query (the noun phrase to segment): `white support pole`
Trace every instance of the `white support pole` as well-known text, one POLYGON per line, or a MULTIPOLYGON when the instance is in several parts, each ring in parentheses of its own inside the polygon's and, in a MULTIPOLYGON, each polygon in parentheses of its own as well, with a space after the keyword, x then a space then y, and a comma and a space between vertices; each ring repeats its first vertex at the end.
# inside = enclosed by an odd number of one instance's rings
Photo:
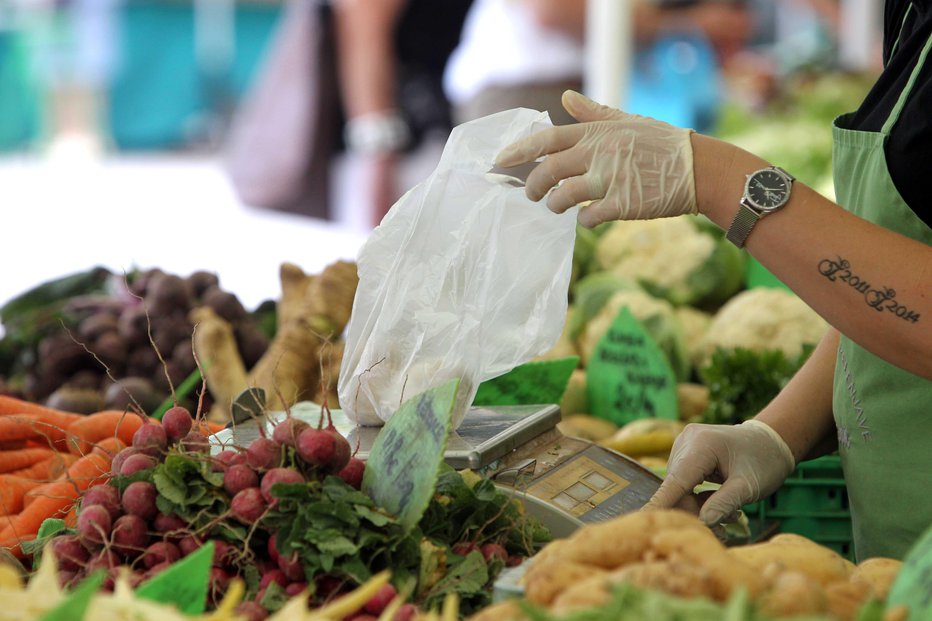
POLYGON ((600 103, 615 107, 622 107, 626 99, 626 94, 629 81, 633 51, 633 22, 632 17, 634 0, 587 0, 585 51, 584 90, 587 96, 600 103))

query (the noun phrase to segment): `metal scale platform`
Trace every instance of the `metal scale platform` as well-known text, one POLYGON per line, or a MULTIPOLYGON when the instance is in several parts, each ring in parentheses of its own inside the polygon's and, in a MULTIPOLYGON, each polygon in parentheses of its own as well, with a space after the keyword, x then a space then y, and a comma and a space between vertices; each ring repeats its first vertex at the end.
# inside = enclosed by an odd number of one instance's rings
MULTIPOLYGON (((444 461, 456 469, 471 469, 492 480, 502 489, 513 494, 524 503, 528 513, 537 517, 558 537, 566 536, 584 523, 603 521, 641 508, 659 487, 661 479, 642 465, 620 454, 589 442, 562 435, 556 427, 561 418, 559 408, 554 405, 536 406, 505 406, 493 408, 471 408, 461 425, 449 438, 444 461)), ((357 427, 338 410, 332 412, 334 424, 357 449, 357 456, 365 460, 381 427, 357 427)), ((245 446, 259 435, 258 422, 251 420, 220 432, 212 439, 216 444, 245 446)), ((319 406, 309 403, 301 403, 292 408, 292 415, 316 425, 320 414, 319 406)), ((285 413, 274 413, 265 419, 268 429, 284 417, 285 413)))

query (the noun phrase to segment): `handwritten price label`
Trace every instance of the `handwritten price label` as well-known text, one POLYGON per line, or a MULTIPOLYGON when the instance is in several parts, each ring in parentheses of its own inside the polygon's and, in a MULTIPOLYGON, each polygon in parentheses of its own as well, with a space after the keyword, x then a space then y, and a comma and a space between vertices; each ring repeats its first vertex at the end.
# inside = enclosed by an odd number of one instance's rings
POLYGON ((377 504, 396 516, 404 527, 410 529, 417 525, 433 495, 438 471, 443 460, 447 441, 450 433, 459 380, 453 380, 443 385, 420 394, 405 402, 382 429, 369 453, 363 481, 363 489, 377 504))
POLYGON ((649 417, 677 419, 676 380, 665 354, 628 310, 623 308, 599 343, 587 367, 587 391, 592 415, 623 425, 636 419, 649 417))

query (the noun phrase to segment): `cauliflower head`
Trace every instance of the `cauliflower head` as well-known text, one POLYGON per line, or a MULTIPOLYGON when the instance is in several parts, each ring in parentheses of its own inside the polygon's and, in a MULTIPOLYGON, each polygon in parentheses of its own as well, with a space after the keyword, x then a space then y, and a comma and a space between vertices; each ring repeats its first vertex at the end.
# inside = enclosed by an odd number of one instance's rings
POLYGON ((613 223, 597 242, 595 253, 597 262, 603 269, 637 282, 653 295, 664 298, 676 305, 706 306, 720 303, 735 293, 742 286, 745 257, 744 253, 723 239, 721 231, 697 217, 687 216, 640 221, 621 221, 613 223))
POLYGON ((744 348, 754 351, 780 350, 788 357, 800 356, 805 346, 817 344, 828 328, 828 324, 800 298, 790 291, 774 288, 753 288, 740 293, 726 303, 715 316, 700 342, 697 352, 702 367, 717 348, 729 349, 744 348))

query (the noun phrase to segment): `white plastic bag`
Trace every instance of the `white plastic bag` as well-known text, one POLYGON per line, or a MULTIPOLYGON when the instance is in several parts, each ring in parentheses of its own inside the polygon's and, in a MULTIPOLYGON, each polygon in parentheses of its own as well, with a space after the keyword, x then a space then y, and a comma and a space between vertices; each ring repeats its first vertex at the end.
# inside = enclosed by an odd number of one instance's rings
POLYGON ((388 420, 404 400, 456 377, 461 379, 453 426, 460 425, 482 381, 498 376, 548 350, 557 341, 565 320, 575 232, 576 208, 559 216, 527 199, 523 188, 507 183, 508 178, 488 173, 496 154, 508 144, 551 125, 547 114, 518 108, 489 116, 454 128, 433 175, 401 197, 361 250, 357 265, 360 279, 349 324, 338 386, 341 408, 360 425, 379 425, 388 420))

